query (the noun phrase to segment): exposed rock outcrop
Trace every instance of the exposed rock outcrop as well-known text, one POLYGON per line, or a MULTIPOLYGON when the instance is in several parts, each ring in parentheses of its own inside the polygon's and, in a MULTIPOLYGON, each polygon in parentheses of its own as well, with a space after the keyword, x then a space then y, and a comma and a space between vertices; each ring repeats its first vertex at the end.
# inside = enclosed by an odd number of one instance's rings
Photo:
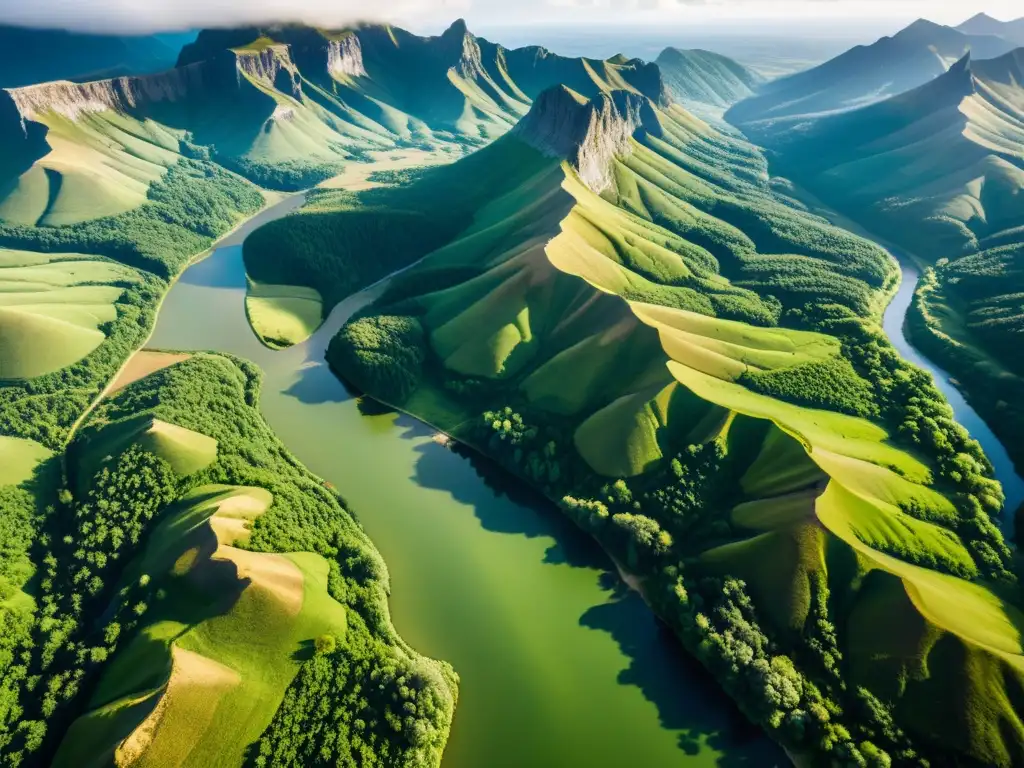
POLYGON ((144 104, 180 100, 198 89, 202 89, 210 74, 208 68, 201 65, 192 65, 149 76, 126 77, 83 83, 60 81, 8 90, 23 120, 35 120, 41 115, 52 112, 74 120, 86 113, 110 110, 128 111, 144 104))
POLYGON ((614 157, 629 154, 632 150, 631 139, 643 133, 658 135, 662 129, 656 111, 648 98, 632 92, 619 90, 601 94, 589 101, 565 86, 556 86, 541 93, 528 113, 513 129, 513 135, 546 155, 568 159, 574 165, 583 181, 594 191, 600 193, 612 185, 611 164, 614 157))
POLYGON ((328 59, 327 67, 329 74, 352 77, 359 77, 367 75, 363 60, 362 47, 358 36, 352 34, 341 39, 328 41, 327 55, 328 59))
POLYGON ((239 73, 289 94, 296 98, 301 97, 301 78, 297 69, 291 58, 289 46, 283 44, 270 46, 254 51, 235 51, 237 69, 239 73))

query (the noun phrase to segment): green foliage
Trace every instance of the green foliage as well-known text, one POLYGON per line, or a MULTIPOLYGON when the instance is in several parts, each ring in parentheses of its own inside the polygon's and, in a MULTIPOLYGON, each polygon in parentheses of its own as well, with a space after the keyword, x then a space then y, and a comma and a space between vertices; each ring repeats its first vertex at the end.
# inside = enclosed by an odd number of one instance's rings
POLYGON ((347 324, 332 340, 327 351, 327 359, 333 370, 360 388, 394 404, 404 403, 421 382, 427 352, 426 340, 421 324, 416 318, 382 315, 358 319, 347 324))
POLYGON ((147 203, 129 212, 74 225, 58 227, 26 227, 0 223, 0 246, 47 252, 79 252, 100 254, 153 273, 165 279, 172 277, 195 255, 210 245, 215 238, 236 224, 242 216, 256 213, 265 202, 259 191, 249 183, 211 163, 193 160, 183 160, 168 170, 164 178, 151 185, 147 203))
POLYGON ((231 157, 217 154, 216 159, 219 164, 261 186, 268 189, 293 192, 311 188, 341 172, 344 166, 340 161, 330 162, 317 162, 309 160, 291 160, 269 163, 242 157, 231 157))
POLYGON ((868 382, 859 376, 845 357, 835 357, 825 361, 817 361, 798 366, 769 371, 746 372, 738 381, 754 391, 800 405, 846 413, 855 416, 870 417, 878 415, 878 408, 868 382))

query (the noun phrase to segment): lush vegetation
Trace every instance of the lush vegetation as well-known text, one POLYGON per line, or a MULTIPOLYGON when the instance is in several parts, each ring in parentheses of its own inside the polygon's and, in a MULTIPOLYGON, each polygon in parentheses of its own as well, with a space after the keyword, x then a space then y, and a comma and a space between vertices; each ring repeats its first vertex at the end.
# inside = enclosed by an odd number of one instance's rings
MULTIPOLYGON (((1011 701, 1019 676, 1007 669, 989 677, 954 659, 977 651, 981 626, 1018 647, 1014 633, 996 629, 1022 623, 1015 561, 993 521, 1001 512, 1003 497, 982 450, 958 424, 928 375, 904 362, 886 339, 877 321, 897 272, 884 250, 827 224, 769 185, 763 160, 742 142, 716 134, 677 111, 662 112, 658 136, 643 135, 630 154, 613 160, 614 184, 596 197, 567 166, 564 177, 534 177, 492 207, 478 210, 471 225, 392 283, 366 315, 347 326, 331 346, 335 369, 372 395, 407 408, 488 455, 560 503, 568 515, 599 539, 689 649, 711 669, 751 719, 816 765, 943 765, 951 749, 962 764, 1014 765, 1024 754, 1020 728, 972 725, 992 700, 1011 701), (894 645, 893 624, 915 637, 941 636, 940 659, 924 649, 911 659, 894 645), (401 387, 374 369, 383 360, 415 360, 415 375, 399 364, 401 387), (940 715, 927 702, 938 695, 948 701, 963 689, 954 715, 940 715), (905 598, 912 591, 938 595, 926 614, 905 598), (974 610, 986 619, 963 621, 974 610)), ((978 663, 1003 670, 1001 658, 988 655, 978 663)), ((1011 705, 998 715, 1019 723, 1011 705)), ((489 151, 514 150, 502 139, 489 151)))
POLYGON ((95 465, 92 453, 109 445, 105 435, 125 430, 145 415, 216 439, 217 460, 184 478, 175 474, 166 459, 135 444, 105 462, 82 492, 71 486, 49 494, 38 512, 26 491, 3 489, 0 519, 12 535, 5 541, 0 572, 16 588, 27 580, 26 556, 39 567, 38 586, 22 611, 0 606, 5 628, 0 655, 4 682, 0 713, 0 756, 4 765, 34 764, 56 746, 65 727, 80 713, 104 671, 164 594, 160 581, 144 574, 125 583, 127 568, 170 503, 202 485, 225 484, 264 488, 272 493, 274 505, 254 522, 248 547, 257 552, 316 552, 331 562, 328 589, 332 598, 348 608, 345 637, 333 637, 303 668, 286 697, 281 713, 260 742, 259 751, 269 755, 308 754, 308 739, 316 740, 315 754, 330 749, 363 765, 432 764, 438 761, 452 713, 455 679, 451 669, 415 655, 396 636, 387 613, 387 572, 379 556, 335 494, 310 475, 279 443, 258 413, 259 373, 250 363, 202 355, 155 373, 101 404, 67 452, 71 468, 95 465), (332 727, 307 730, 297 741, 291 723, 325 719, 332 727), (332 710, 324 711, 323 684, 338 697, 332 710), (370 680, 388 680, 391 687, 368 685, 370 680), (336 717, 343 717, 350 727, 335 728, 336 717), (334 680, 345 680, 345 689, 334 688, 334 680))
POLYGON ((78 225, 31 228, 0 224, 0 245, 48 253, 73 251, 98 254, 143 270, 137 283, 129 283, 115 304, 117 319, 100 327, 107 339, 88 356, 67 368, 26 381, 13 381, 0 388, 0 433, 31 438, 55 450, 61 448, 73 423, 104 385, 147 336, 155 318, 155 310, 172 277, 219 236, 263 205, 263 196, 251 184, 209 163, 187 160, 169 170, 164 180, 151 185, 150 202, 131 212, 78 225))

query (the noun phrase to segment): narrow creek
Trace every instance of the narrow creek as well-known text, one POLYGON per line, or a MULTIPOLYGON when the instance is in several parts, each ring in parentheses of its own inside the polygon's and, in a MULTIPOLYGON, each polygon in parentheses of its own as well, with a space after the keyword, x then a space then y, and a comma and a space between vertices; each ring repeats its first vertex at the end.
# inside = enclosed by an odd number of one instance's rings
POLYGON ((431 429, 405 415, 365 413, 323 362, 327 342, 351 314, 373 298, 373 288, 336 306, 323 326, 307 343, 276 352, 261 345, 249 328, 244 311, 245 279, 240 246, 249 231, 294 209, 302 198, 290 198, 261 214, 184 273, 165 299, 149 347, 160 349, 213 350, 235 354, 258 363, 265 373, 261 406, 266 419, 293 453, 317 474, 334 484, 351 506, 387 562, 392 582, 391 612, 398 631, 420 652, 451 662, 461 677, 460 698, 443 768, 536 768, 654 766, 712 767, 779 766, 789 763, 781 751, 741 716, 702 668, 687 656, 636 595, 624 589, 604 553, 547 502, 528 493, 500 473, 486 471, 433 441, 431 429))

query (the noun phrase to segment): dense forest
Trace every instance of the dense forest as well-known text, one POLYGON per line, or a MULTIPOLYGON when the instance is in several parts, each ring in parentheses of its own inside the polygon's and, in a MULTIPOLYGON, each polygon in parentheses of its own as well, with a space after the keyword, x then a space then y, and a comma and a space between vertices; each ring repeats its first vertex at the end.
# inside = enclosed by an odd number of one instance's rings
POLYGON ((30 563, 39 563, 30 598, 21 610, 0 609, 4 625, 0 655, 0 765, 40 765, 57 745, 66 726, 80 713, 107 664, 132 636, 162 593, 160 579, 145 577, 127 585, 121 576, 169 505, 192 489, 212 483, 266 488, 273 494, 274 505, 255 523, 248 546, 255 552, 317 552, 331 562, 330 595, 349 609, 345 637, 314 638, 318 652, 303 665, 279 713, 253 753, 253 765, 301 765, 305 756, 340 765, 417 765, 437 763, 453 711, 456 679, 450 667, 419 657, 402 643, 391 625, 387 608, 388 577, 385 565, 341 501, 288 453, 258 414, 260 372, 251 364, 218 356, 197 356, 136 383, 99 406, 66 452, 72 478, 110 432, 148 415, 216 439, 217 459, 206 468, 183 477, 176 474, 166 460, 135 444, 105 461, 88 482, 75 482, 34 499, 25 489, 6 488, 0 496, 0 519, 6 528, 0 566, 5 599, 32 579, 30 563), (327 730, 313 724, 330 722, 327 730))

